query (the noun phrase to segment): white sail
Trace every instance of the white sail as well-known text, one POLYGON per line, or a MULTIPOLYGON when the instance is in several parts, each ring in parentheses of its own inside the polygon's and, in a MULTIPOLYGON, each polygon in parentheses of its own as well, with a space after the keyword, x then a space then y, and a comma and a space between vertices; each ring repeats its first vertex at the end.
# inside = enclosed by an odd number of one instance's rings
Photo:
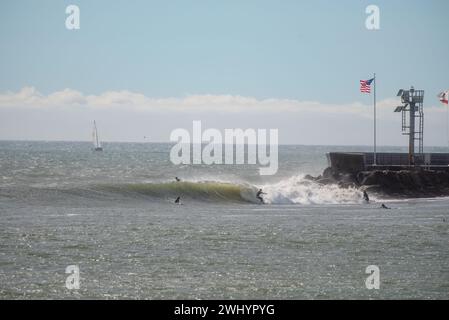
POLYGON ((96 123, 94 120, 94 126, 92 135, 93 139, 94 149, 96 150, 100 150, 102 149, 101 144, 99 140, 97 126, 96 128, 96 123))
POLYGON ((92 132, 92 141, 95 149, 96 145, 96 133, 95 126, 92 132))

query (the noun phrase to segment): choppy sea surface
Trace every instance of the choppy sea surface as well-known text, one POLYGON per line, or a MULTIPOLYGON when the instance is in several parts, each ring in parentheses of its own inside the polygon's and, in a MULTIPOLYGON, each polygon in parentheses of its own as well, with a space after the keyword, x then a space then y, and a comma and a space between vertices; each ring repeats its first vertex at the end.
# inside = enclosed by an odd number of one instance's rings
MULTIPOLYGON (((449 198, 386 200, 373 195, 371 204, 364 203, 360 191, 329 186, 321 186, 304 178, 305 174, 319 175, 327 165, 326 151, 370 151, 370 147, 279 146, 279 172, 273 176, 260 176, 255 165, 173 165, 169 158, 171 145, 147 143, 105 143, 103 152, 93 152, 88 142, 28 142, 0 141, 0 299, 296 299, 449 299, 449 198), (66 268, 74 264, 80 269, 80 289, 74 290, 66 289, 66 268), (367 278, 366 268, 371 265, 379 266, 381 288, 369 290, 364 283, 367 278), (265 193, 266 205, 261 205, 255 195, 260 187, 265 193), (392 210, 380 210, 381 203, 386 203, 392 210), (181 205, 175 205, 173 200, 181 196, 181 205), (174 181, 175 176, 182 178, 181 182, 174 181)), ((405 151, 400 148, 389 147, 380 151, 405 151)), ((429 151, 446 152, 435 147, 429 151)))

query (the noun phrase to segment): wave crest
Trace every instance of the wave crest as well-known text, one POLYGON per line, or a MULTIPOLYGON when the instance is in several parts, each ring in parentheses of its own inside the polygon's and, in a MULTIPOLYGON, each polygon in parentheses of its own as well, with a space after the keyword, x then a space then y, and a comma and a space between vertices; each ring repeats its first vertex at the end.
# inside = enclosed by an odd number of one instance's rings
POLYGON ((297 175, 281 181, 278 183, 264 186, 264 191, 268 194, 265 196, 266 202, 274 204, 352 204, 364 202, 361 192, 355 188, 342 188, 335 184, 329 185, 324 185, 304 178, 304 175, 297 175))
MULTIPOLYGON (((104 185, 100 187, 102 191, 106 191, 123 194, 142 195, 151 197, 167 199, 174 199, 179 196, 184 199, 190 199, 200 201, 256 203, 261 203, 256 197, 256 192, 260 188, 250 184, 213 181, 183 181, 181 182, 141 183, 136 184, 104 185)), ((273 184, 267 184, 261 187, 266 194, 263 198, 267 204, 352 204, 364 202, 361 192, 354 188, 341 188, 337 185, 324 185, 304 178, 304 175, 297 175, 273 184)))
POLYGON ((195 200, 204 201, 246 202, 258 202, 255 196, 255 187, 249 185, 228 183, 224 182, 208 181, 194 182, 184 181, 182 182, 148 183, 113 185, 104 185, 99 187, 104 191, 117 192, 123 194, 138 194, 158 198, 175 198, 179 196, 195 200))

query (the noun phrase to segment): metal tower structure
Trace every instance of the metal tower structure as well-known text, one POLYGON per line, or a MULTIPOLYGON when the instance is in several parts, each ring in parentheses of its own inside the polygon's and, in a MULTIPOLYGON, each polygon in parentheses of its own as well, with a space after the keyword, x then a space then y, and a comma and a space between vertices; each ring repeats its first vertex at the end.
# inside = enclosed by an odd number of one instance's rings
POLYGON ((408 90, 400 89, 397 96, 401 97, 402 106, 398 106, 393 112, 402 112, 402 135, 409 135, 409 165, 415 165, 416 156, 415 155, 415 141, 418 141, 418 153, 421 160, 423 159, 423 144, 424 122, 423 104, 424 98, 424 90, 416 90, 412 87, 408 90), (417 124, 415 121, 416 117, 418 120, 417 124))

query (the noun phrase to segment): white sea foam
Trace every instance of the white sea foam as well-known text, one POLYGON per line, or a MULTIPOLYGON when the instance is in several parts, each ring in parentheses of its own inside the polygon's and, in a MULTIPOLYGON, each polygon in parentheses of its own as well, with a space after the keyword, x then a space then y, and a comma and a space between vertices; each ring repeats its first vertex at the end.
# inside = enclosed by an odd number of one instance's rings
POLYGON ((311 180, 305 179, 303 175, 300 174, 281 181, 275 184, 267 185, 263 186, 263 191, 267 194, 263 197, 267 203, 274 204, 343 204, 362 203, 363 201, 362 193, 358 190, 354 188, 341 188, 337 185, 323 185, 311 180))

